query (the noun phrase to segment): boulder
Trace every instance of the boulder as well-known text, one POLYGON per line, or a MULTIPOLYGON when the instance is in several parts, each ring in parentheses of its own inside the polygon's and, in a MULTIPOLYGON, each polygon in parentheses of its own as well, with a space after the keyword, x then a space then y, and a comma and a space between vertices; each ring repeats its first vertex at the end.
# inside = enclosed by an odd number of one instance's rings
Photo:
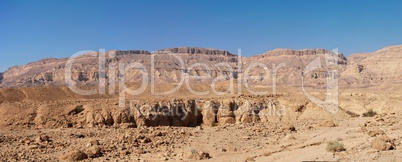
POLYGON ((394 144, 388 136, 384 135, 377 137, 373 139, 371 143, 371 147, 377 150, 381 151, 392 150, 395 146, 394 144))
POLYGON ((88 157, 85 153, 80 150, 76 149, 74 149, 72 150, 63 156, 62 157, 63 160, 70 161, 78 161, 83 160, 88 158, 88 157))

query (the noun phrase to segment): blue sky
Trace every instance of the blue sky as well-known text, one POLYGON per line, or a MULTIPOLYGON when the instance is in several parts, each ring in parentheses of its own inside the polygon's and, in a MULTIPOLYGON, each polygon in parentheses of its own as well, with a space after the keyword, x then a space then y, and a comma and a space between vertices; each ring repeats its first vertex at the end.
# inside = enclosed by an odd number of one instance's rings
POLYGON ((0 5, 0 52, 2 57, 0 61, 0 72, 12 66, 24 64, 44 58, 53 57, 57 58, 68 57, 81 50, 116 49, 126 50, 133 49, 155 50, 168 47, 191 46, 224 49, 235 53, 239 47, 246 56, 256 55, 276 48, 290 48, 294 49, 317 48, 332 49, 338 47, 339 51, 347 55, 358 52, 372 52, 385 46, 402 44, 402 2, 394 0, 384 1, 359 1, 355 0, 335 1, 326 0, 264 1, 209 0, 191 1, 157 1, 153 0, 141 1, 50 1, 39 1, 1 0, 0 5))

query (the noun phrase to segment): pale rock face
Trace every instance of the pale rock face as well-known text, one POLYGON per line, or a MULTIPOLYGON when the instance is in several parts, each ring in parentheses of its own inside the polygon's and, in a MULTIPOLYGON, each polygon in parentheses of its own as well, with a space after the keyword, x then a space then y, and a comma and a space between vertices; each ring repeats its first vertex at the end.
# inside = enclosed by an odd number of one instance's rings
POLYGON ((345 57, 341 54, 323 49, 310 49, 302 50, 280 49, 276 49, 259 55, 245 59, 246 64, 250 69, 247 74, 247 69, 243 69, 243 74, 247 81, 250 83, 266 85, 271 85, 276 80, 276 85, 285 85, 302 86, 302 74, 305 76, 304 85, 309 86, 320 87, 326 83, 326 80, 329 76, 327 71, 331 69, 341 71, 343 70, 347 62, 345 57), (321 68, 305 73, 303 72, 309 64, 318 58, 320 59, 321 68), (251 76, 258 77, 259 75, 259 79, 252 79, 248 80, 251 76), (328 62, 333 64, 326 64, 326 58, 328 58, 328 62), (276 79, 274 79, 274 75, 276 75, 276 79), (263 64, 260 66, 256 64, 263 64))
POLYGON ((212 101, 205 101, 201 106, 202 108, 202 112, 203 120, 202 120, 204 125, 211 126, 215 123, 217 119, 216 115, 217 111, 215 113, 215 103, 212 101))
POLYGON ((351 61, 348 65, 346 69, 342 74, 342 83, 350 86, 357 85, 368 85, 380 83, 400 83, 402 79, 402 66, 400 63, 402 60, 402 46, 391 46, 382 49, 370 54, 351 61))
POLYGON ((175 48, 168 48, 156 51, 158 52, 156 53, 171 53, 188 54, 198 54, 215 55, 220 55, 237 56, 235 55, 230 53, 230 52, 223 50, 209 49, 205 48, 189 47, 179 47, 175 48))
MULTIPOLYGON (((401 68, 402 52, 402 46, 393 46, 382 49, 370 54, 352 54, 347 60, 342 54, 323 49, 307 49, 301 50, 277 49, 252 57, 240 57, 227 51, 214 49, 190 47, 167 48, 152 52, 141 50, 132 50, 124 51, 114 50, 106 52, 105 65, 104 70, 99 70, 99 58, 96 52, 87 53, 79 56, 73 61, 71 69, 71 80, 78 85, 99 85, 99 78, 105 78, 106 83, 113 79, 125 78, 126 83, 141 83, 143 73, 150 82, 151 71, 154 71, 155 84, 177 83, 185 79, 185 75, 192 76, 209 76, 211 77, 191 81, 197 83, 205 83, 210 84, 214 78, 221 77, 228 79, 241 79, 251 85, 270 85, 274 83, 279 86, 302 86, 302 75, 304 75, 304 87, 326 87, 328 78, 339 79, 340 86, 367 86, 372 84, 401 82, 402 78, 401 68), (318 57, 321 66, 311 71, 305 71, 318 57), (125 67, 134 63, 139 64, 143 67, 130 68, 125 70, 118 67, 125 67), (240 62, 243 70, 237 70, 240 62), (221 62, 226 65, 218 66, 221 62), (195 64, 200 63, 204 65, 195 64)), ((61 59, 48 58, 20 66, 12 67, 0 75, 0 87, 39 86, 66 86, 65 72, 67 63, 69 59, 65 58, 61 59)))
POLYGON ((154 61, 152 62, 151 52, 140 50, 118 51, 119 50, 106 51, 105 68, 100 71, 99 64, 100 60, 99 56, 96 52, 92 52, 80 55, 73 60, 71 68, 65 68, 69 59, 65 58, 61 59, 50 58, 41 60, 21 66, 16 66, 9 69, 2 75, 0 75, 1 87, 32 86, 46 86, 51 85, 62 86, 66 85, 65 72, 66 69, 71 69, 71 79, 78 85, 97 85, 99 82, 99 78, 105 78, 107 84, 109 79, 114 78, 117 80, 124 75, 127 83, 137 83, 142 81, 142 75, 144 71, 147 75, 149 81, 152 68, 153 66, 155 70, 155 81, 160 84, 181 82, 187 72, 191 76, 210 76, 215 77, 223 75, 230 79, 228 71, 233 68, 221 66, 213 66, 219 63, 224 62, 228 63, 231 67, 234 67, 237 57, 233 54, 227 51, 221 50, 198 48, 181 47, 179 48, 163 49, 154 53, 154 61), (139 63, 142 67, 127 69, 125 73, 120 73, 119 66, 125 67, 134 63, 139 63), (202 63, 208 66, 193 66, 191 69, 185 70, 195 63, 202 63), (177 56, 183 60, 180 60, 173 56, 177 56), (143 69, 143 72, 137 69, 143 69), (110 69, 114 66, 114 70, 110 69))
POLYGON ((370 56, 370 53, 358 53, 356 54, 352 54, 348 56, 347 60, 347 64, 349 65, 357 63, 365 59, 369 56, 370 56))

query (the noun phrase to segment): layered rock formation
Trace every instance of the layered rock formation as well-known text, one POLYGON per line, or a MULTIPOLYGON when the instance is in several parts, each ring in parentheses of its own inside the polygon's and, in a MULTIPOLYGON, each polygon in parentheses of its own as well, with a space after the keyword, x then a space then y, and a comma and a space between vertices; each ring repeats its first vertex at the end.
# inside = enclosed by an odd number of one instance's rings
POLYGON ((124 76, 126 83, 141 83, 143 78, 143 71, 149 82, 154 77, 156 84, 178 83, 190 76, 204 76, 204 78, 194 80, 194 82, 210 84, 215 78, 220 77, 227 80, 234 79, 246 83, 258 85, 301 86, 304 79, 304 86, 317 87, 327 87, 327 79, 339 79, 341 86, 366 86, 374 84, 391 82, 395 83, 401 81, 401 67, 399 63, 401 60, 402 46, 395 46, 382 49, 371 54, 352 54, 347 60, 341 53, 337 53, 323 49, 307 49, 303 50, 277 49, 252 57, 240 57, 227 51, 213 49, 189 47, 167 48, 152 52, 141 50, 134 50, 122 51, 118 50, 106 51, 105 60, 100 59, 98 53, 87 53, 74 58, 71 67, 65 68, 70 59, 65 58, 61 59, 50 58, 41 60, 21 66, 12 67, 0 75, 0 87, 37 86, 46 86, 51 85, 66 86, 66 69, 71 69, 71 79, 79 85, 97 85, 102 77, 108 85, 110 80, 118 80, 124 76), (131 67, 125 72, 124 68, 119 71, 119 67, 124 67, 135 63, 142 67, 131 67), (105 68, 99 68, 99 61, 104 62, 105 68))
POLYGON ((389 83, 401 83, 402 79, 402 67, 401 63, 402 59, 402 46, 391 46, 382 49, 370 54, 366 55, 351 55, 352 59, 348 64, 347 68, 342 74, 342 83, 346 85, 353 86, 366 86, 374 84, 389 83))
POLYGON ((156 53, 171 53, 188 54, 198 54, 215 55, 219 55, 232 56, 236 56, 236 55, 224 50, 219 50, 207 48, 188 47, 178 47, 176 48, 168 48, 156 51, 158 52, 156 53))
MULTIPOLYGON (((246 59, 246 64, 248 67, 252 67, 245 76, 245 81, 252 83, 259 84, 272 85, 272 83, 275 79, 276 84, 282 86, 284 85, 301 86, 302 82, 302 77, 304 74, 304 85, 309 86, 320 87, 325 86, 327 77, 339 78, 339 74, 344 68, 347 63, 347 61, 343 54, 337 53, 323 49, 310 49, 302 50, 280 49, 276 49, 259 55, 252 57, 246 59), (307 67, 315 67, 316 65, 322 65, 309 71, 305 71, 307 67), (328 71, 335 70, 339 72, 332 75, 328 71), (252 76, 258 79, 251 79, 252 76), (258 66, 251 66, 256 65, 258 66)), ((246 68, 243 72, 247 71, 246 68)))
POLYGON ((125 51, 117 50, 115 51, 116 55, 123 55, 138 54, 152 54, 148 51, 144 50, 129 50, 125 51))
POLYGON ((180 82, 186 74, 194 76, 210 76, 215 77, 223 75, 229 79, 231 76, 231 67, 223 66, 215 66, 216 64, 225 62, 234 67, 238 57, 228 52, 223 50, 206 49, 202 48, 173 48, 171 49, 163 49, 151 56, 151 52, 140 50, 121 51, 117 50, 107 51, 105 55, 105 59, 100 58, 98 53, 94 52, 86 53, 74 58, 70 58, 56 59, 52 58, 40 60, 26 65, 13 67, 4 72, 4 79, 0 87, 33 86, 47 86, 51 85, 66 86, 66 69, 71 70, 71 79, 78 85, 97 85, 99 82, 99 78, 104 78, 107 84, 109 79, 113 78, 117 80, 124 75, 127 82, 138 83, 142 81, 142 71, 146 73, 149 82, 153 73, 156 83, 169 83, 180 82), (133 63, 138 63, 143 67, 131 68, 126 71, 124 68, 119 69, 120 65, 123 67, 133 63), (194 66, 190 69, 187 69, 195 63, 201 63, 205 65, 194 66), (104 68, 99 68, 99 61, 104 61, 104 68), (66 66, 69 60, 72 62, 71 67, 66 66), (169 53, 174 55, 166 54, 169 53))
MULTIPOLYGON (((240 123, 248 123, 271 122, 280 121, 285 112, 285 108, 279 107, 279 103, 277 99, 280 95, 268 95, 257 98, 254 96, 242 96, 226 99, 205 99, 207 100, 173 98, 174 99, 150 99, 138 100, 122 108, 115 104, 115 100, 104 99, 100 98, 93 100, 81 99, 80 101, 70 100, 57 100, 52 103, 53 99, 48 99, 44 102, 39 102, 34 99, 25 98, 23 102, 17 101, 4 103, 1 108, 2 110, 0 114, 4 115, 4 121, 1 122, 1 126, 14 127, 37 128, 43 128, 74 127, 79 128, 84 127, 88 128, 97 127, 126 127, 161 126, 190 126, 194 127, 200 125, 210 126, 240 123), (35 101, 34 105, 27 101, 35 101), (7 109, 10 107, 14 107, 14 109, 7 109), (12 114, 20 114, 16 116, 12 114)), ((5 95, 14 92, 6 92, 5 95)), ((32 96, 28 92, 27 96, 32 96)))

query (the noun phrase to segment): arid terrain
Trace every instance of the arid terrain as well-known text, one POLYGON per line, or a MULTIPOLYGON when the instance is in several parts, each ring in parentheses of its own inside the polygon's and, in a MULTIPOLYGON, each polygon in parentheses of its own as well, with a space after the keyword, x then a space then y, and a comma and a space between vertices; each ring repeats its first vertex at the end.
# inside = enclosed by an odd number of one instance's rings
POLYGON ((227 51, 211 49, 186 47, 170 48, 152 52, 141 50, 120 51, 116 50, 107 51, 104 61, 96 52, 83 54, 76 58, 68 68, 69 59, 46 59, 20 66, 12 67, 0 75, 0 161, 195 161, 199 160, 206 161, 397 161, 402 158, 402 106, 402 46, 390 46, 370 54, 353 54, 346 58, 340 53, 322 49, 310 49, 300 50, 278 49, 251 57, 240 57, 227 51), (164 95, 155 95, 151 86, 147 86, 141 94, 125 94, 127 89, 138 89, 145 80, 150 80, 156 92, 174 89, 185 76, 211 76, 211 78, 194 79, 188 85, 184 84, 172 93, 164 95), (326 110, 310 98, 325 101, 333 95, 337 100, 335 113, 326 110), (70 71, 72 83, 83 90, 95 90, 96 94, 86 95, 74 92, 66 81, 66 66, 70 71), (117 65, 134 63, 139 63, 144 66, 123 70, 117 65), (317 59, 322 62, 319 67, 306 70, 317 59), (189 86, 198 92, 208 91, 208 94, 199 94, 189 91, 189 86), (336 87, 327 80, 336 80, 336 87), (196 63, 202 63, 206 66, 200 65, 189 68, 196 63), (326 91, 336 88, 336 94, 326 91), (148 73, 140 73, 140 69, 146 69, 148 73), (220 78, 219 82, 214 83, 214 78, 220 78), (257 92, 268 91, 265 95, 257 92), (220 63, 226 63, 221 66, 215 66, 220 63), (98 66, 103 62, 105 67, 98 66), (153 83, 151 77, 156 78, 153 83), (215 90, 224 94, 213 92, 215 90))

